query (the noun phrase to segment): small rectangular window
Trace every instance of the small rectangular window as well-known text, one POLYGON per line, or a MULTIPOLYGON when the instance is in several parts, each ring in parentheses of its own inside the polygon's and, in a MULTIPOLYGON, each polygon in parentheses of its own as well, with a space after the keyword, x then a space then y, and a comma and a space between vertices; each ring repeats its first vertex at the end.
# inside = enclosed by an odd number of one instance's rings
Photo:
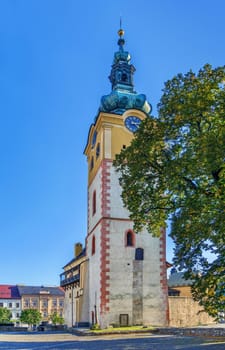
POLYGON ((52 300, 52 305, 53 307, 57 307, 57 300, 55 299, 52 300))
POLYGON ((64 307, 64 301, 62 300, 59 301, 59 306, 62 307, 64 307))
POLYGON ((92 214, 93 216, 96 212, 96 191, 93 192, 92 201, 92 214))
POLYGON ((96 159, 99 157, 100 153, 100 143, 98 143, 96 149, 96 159))
POLYGON ((95 240, 95 236, 93 236, 92 239, 92 255, 96 254, 95 253, 96 244, 95 240))
POLYGON ((37 307, 38 302, 37 299, 32 299, 32 307, 37 307))
POLYGON ((137 248, 135 252, 135 260, 144 260, 144 249, 140 248, 137 248))
POLYGON ((29 299, 25 299, 24 302, 24 307, 29 307, 30 304, 29 299))

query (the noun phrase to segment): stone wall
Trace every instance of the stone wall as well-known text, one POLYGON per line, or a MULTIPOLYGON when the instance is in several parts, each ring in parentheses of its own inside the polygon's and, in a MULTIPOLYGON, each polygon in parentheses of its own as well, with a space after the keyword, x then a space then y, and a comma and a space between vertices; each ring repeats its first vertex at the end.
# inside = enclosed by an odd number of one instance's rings
POLYGON ((190 297, 169 297, 169 326, 174 327, 187 327, 203 325, 210 324, 214 324, 214 319, 205 312, 200 312, 202 309, 197 302, 196 302, 190 297))
POLYGON ((193 327, 183 328, 175 327, 159 328, 154 332, 152 333, 157 334, 171 335, 182 336, 190 336, 211 337, 225 337, 225 327, 217 325, 213 326, 213 325, 209 327, 193 327))

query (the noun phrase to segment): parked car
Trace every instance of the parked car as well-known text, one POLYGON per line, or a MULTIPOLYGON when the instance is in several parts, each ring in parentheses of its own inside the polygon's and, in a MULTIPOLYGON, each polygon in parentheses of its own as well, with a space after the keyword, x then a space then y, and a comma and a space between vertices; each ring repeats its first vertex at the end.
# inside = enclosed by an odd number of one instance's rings
POLYGON ((42 321, 37 328, 38 331, 42 331, 49 330, 52 328, 52 325, 45 321, 42 321))

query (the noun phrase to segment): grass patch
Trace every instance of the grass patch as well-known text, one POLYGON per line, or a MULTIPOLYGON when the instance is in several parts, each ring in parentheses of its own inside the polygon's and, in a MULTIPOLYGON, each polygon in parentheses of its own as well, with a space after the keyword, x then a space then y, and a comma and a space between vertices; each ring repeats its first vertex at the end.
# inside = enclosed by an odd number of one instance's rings
POLYGON ((151 326, 125 326, 123 327, 112 327, 104 329, 91 329, 91 332, 96 333, 109 333, 118 332, 141 331, 145 331, 152 330, 155 328, 151 326))

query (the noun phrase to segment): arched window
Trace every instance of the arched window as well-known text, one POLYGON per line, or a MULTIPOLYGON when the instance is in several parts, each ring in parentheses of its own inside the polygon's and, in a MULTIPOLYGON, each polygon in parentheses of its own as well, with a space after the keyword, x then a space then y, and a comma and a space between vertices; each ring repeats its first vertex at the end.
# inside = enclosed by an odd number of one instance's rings
POLYGON ((126 73, 122 73, 122 81, 125 82, 127 81, 127 74, 126 73))
POLYGON ((93 192, 92 201, 92 214, 93 216, 96 212, 96 191, 93 192))
POLYGON ((117 79, 120 80, 121 78, 121 71, 118 71, 117 74, 117 79))
POLYGON ((95 244, 96 246, 95 241, 95 236, 93 236, 92 239, 92 255, 96 254, 95 253, 95 247, 96 249, 95 244))
POLYGON ((126 232, 125 239, 125 246, 130 246, 130 247, 134 246, 134 235, 133 231, 130 230, 126 232))
POLYGON ((135 260, 144 260, 144 249, 142 248, 136 248, 135 255, 135 260))

